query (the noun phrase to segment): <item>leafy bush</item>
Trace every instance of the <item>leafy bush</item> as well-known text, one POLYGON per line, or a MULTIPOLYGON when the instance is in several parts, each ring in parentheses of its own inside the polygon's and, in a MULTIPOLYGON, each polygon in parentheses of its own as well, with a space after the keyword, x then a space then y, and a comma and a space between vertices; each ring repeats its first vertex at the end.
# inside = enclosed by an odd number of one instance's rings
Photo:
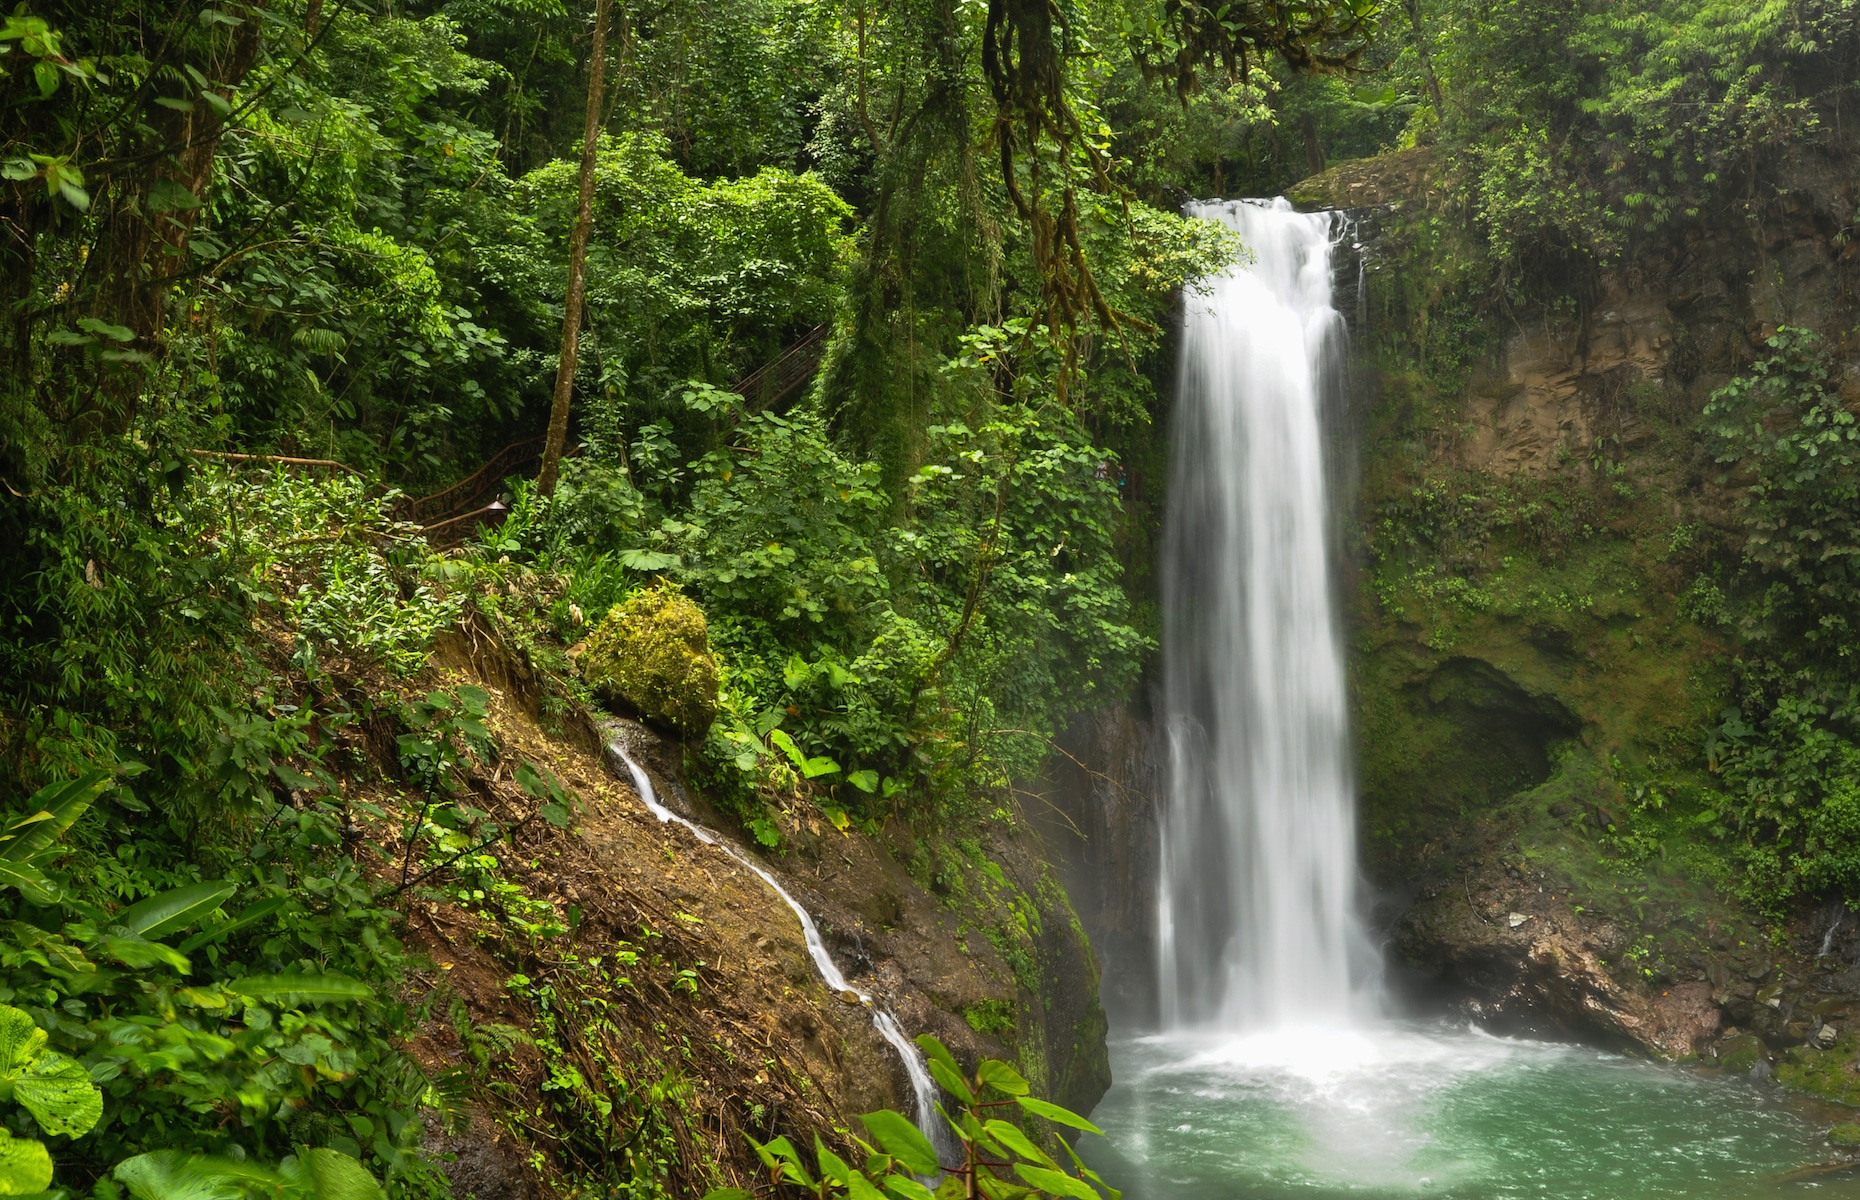
POLYGON ((1072 1167, 1069 1171, 1024 1130, 1037 1117, 1053 1128, 1103 1135, 1090 1121, 1058 1105, 1031 1096, 1029 1084, 1009 1063, 984 1059, 972 1075, 963 1071, 939 1039, 925 1034, 917 1039, 933 1078, 956 1105, 953 1114, 938 1106, 938 1115, 956 1139, 960 1161, 944 1162, 930 1139, 896 1111, 882 1110, 861 1117, 869 1141, 854 1135, 854 1142, 868 1155, 863 1163, 849 1163, 816 1139, 813 1172, 787 1137, 751 1143, 769 1175, 767 1190, 713 1189, 704 1200, 753 1200, 757 1194, 782 1195, 792 1190, 824 1199, 843 1196, 855 1200, 951 1200, 963 1196, 1064 1197, 1087 1200, 1121 1195, 1081 1160, 1064 1134, 1040 1139, 1064 1153, 1072 1167), (939 1183, 934 1194, 923 1180, 939 1183), (1003 1118, 1009 1113, 1021 1123, 1003 1118))

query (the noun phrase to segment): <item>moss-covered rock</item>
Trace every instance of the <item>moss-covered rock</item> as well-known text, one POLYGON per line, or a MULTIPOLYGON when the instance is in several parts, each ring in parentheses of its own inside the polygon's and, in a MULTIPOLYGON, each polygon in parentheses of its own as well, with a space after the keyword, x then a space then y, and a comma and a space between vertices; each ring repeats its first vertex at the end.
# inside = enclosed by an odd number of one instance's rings
POLYGON ((1825 1049, 1810 1045, 1795 1046, 1784 1053, 1776 1068, 1775 1079, 1783 1086, 1851 1106, 1860 1106, 1860 1061, 1855 1060, 1860 1053, 1860 1035, 1848 1034, 1839 1037, 1833 1046, 1825 1049))
POLYGON ((1745 1034, 1725 1039, 1719 1050, 1719 1065, 1728 1071, 1746 1073, 1753 1069, 1766 1055, 1764 1043, 1755 1035, 1745 1034))
POLYGON ((1860 1124, 1852 1123, 1840 1123, 1832 1126, 1828 1132, 1827 1139, 1830 1145, 1841 1147, 1860 1147, 1860 1124))
POLYGON ((601 697, 629 708, 646 722, 661 725, 687 737, 699 737, 709 729, 718 709, 719 667, 709 648, 707 624, 701 608, 674 588, 663 584, 637 592, 611 609, 588 638, 579 662, 582 675, 601 697))

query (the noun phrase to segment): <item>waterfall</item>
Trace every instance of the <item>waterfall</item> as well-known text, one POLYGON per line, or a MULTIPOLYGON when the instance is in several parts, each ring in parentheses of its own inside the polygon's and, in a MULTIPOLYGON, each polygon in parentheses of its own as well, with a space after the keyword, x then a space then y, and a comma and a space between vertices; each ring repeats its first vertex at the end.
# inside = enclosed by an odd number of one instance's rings
POLYGON ((1220 221, 1238 233, 1250 256, 1187 300, 1162 565, 1165 715, 1169 753, 1158 906, 1159 997, 1165 1026, 1246 1030, 1347 1021, 1355 1008, 1351 968, 1366 945, 1356 916, 1354 799, 1342 653, 1331 569, 1331 529, 1323 418, 1341 383, 1344 325, 1332 302, 1333 213, 1299 214, 1284 200, 1193 204, 1190 214, 1220 221))
POLYGON ((662 823, 677 823, 703 843, 717 848, 761 879, 794 913, 802 929, 806 949, 824 983, 836 996, 852 999, 869 1010, 876 1030, 901 1058, 914 1093, 915 1125, 936 1147, 941 1161, 955 1164, 962 1156, 937 1108, 937 1090, 921 1054, 890 1013, 877 1006, 872 995, 853 989, 830 955, 809 912, 770 873, 720 835, 670 810, 658 799, 653 782, 616 737, 605 743, 609 767, 628 776, 644 805, 662 823))

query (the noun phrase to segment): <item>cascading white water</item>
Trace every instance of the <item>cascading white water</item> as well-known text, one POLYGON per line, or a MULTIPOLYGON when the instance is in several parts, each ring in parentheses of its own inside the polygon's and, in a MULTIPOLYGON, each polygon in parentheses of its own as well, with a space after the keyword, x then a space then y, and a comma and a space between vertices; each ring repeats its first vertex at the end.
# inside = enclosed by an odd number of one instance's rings
POLYGON ((714 832, 670 810, 658 798, 652 780, 616 739, 605 744, 610 766, 626 773, 645 806, 662 823, 676 823, 691 832, 700 842, 717 848, 760 878, 793 912, 801 925, 806 949, 824 983, 837 995, 849 997, 870 1010, 875 1028, 900 1056, 913 1089, 916 1127, 936 1146, 941 1160, 953 1164, 961 1157, 945 1122, 936 1111, 937 1089, 920 1052, 890 1013, 878 1006, 870 994, 853 989, 831 957, 809 912, 766 870, 714 832))
POLYGON ((1348 1020, 1353 1008, 1352 963, 1364 946, 1355 909, 1354 804, 1342 653, 1333 595, 1323 409, 1341 380, 1343 321, 1332 304, 1333 213, 1302 214, 1282 200, 1191 205, 1190 214, 1223 222, 1238 233, 1251 257, 1188 298, 1163 559, 1165 705, 1170 754, 1158 906, 1159 996, 1165 1026, 1260 1029, 1348 1020))

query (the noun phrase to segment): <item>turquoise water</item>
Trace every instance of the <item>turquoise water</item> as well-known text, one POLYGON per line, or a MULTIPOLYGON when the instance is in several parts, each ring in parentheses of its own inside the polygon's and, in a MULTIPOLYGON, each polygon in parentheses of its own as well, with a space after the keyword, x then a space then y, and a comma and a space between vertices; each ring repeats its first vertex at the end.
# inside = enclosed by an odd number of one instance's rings
POLYGON ((1630 1200, 1705 1197, 1726 1200, 1817 1196, 1860 1197, 1860 1173, 1813 1171, 1834 1159, 1823 1138, 1833 1113, 1816 1110, 1765 1084, 1564 1045, 1496 1038, 1470 1030, 1417 1022, 1362 1029, 1323 1028, 1244 1037, 1174 1035, 1120 1039, 1112 1044, 1113 1087, 1092 1115, 1109 1138, 1082 1138, 1081 1153, 1131 1200, 1308 1200, 1437 1197, 1458 1200, 1630 1200))

